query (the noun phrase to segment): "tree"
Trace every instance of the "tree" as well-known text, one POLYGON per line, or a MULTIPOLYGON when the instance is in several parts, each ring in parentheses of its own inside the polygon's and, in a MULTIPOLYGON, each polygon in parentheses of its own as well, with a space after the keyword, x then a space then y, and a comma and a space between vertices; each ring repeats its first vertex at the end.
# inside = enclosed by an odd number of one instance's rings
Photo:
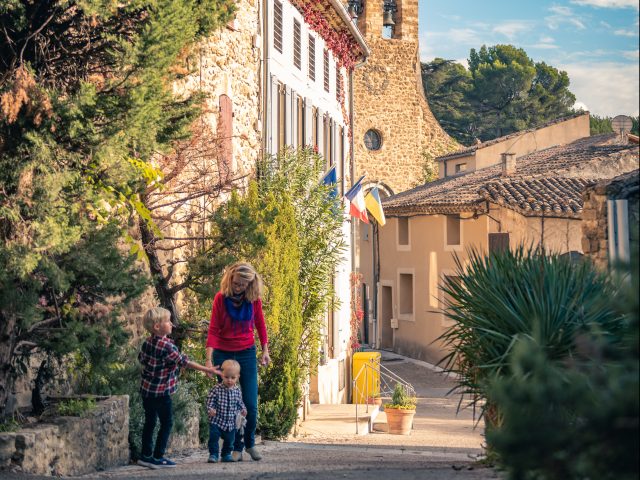
POLYGON ((332 278, 344 252, 344 242, 342 238, 342 208, 331 194, 334 187, 319 183, 325 163, 323 158, 309 150, 287 150, 277 157, 267 157, 258 163, 257 174, 245 195, 234 192, 228 202, 220 206, 212 217, 210 234, 199 254, 190 259, 188 275, 189 289, 195 292, 200 308, 194 308, 198 312, 210 311, 212 292, 218 287, 223 267, 240 259, 254 263, 266 280, 265 315, 270 339, 271 366, 260 373, 260 430, 263 435, 272 438, 280 438, 289 432, 296 418, 302 382, 317 363, 326 310, 333 299, 332 278))
POLYGON ((466 97, 472 87, 472 78, 470 72, 462 65, 452 60, 437 58, 430 62, 421 64, 421 70, 424 89, 428 99, 431 110, 445 131, 459 141, 465 143, 471 143, 475 137, 474 125, 473 121, 474 113, 466 97))
POLYGON ((492 47, 482 46, 478 51, 471 49, 468 61, 469 69, 439 58, 422 66, 425 92, 436 118, 443 123, 443 128, 457 140, 468 145, 477 138, 483 141, 502 136, 522 129, 531 128, 548 121, 571 113, 575 98, 569 90, 568 74, 542 62, 535 63, 523 50, 510 45, 497 45, 492 47))
POLYGON ((114 3, 106 0, 58 1, 35 0, 28 2, 3 2, 0 6, 0 25, 4 34, 0 43, 0 274, 0 405, 2 409, 30 353, 39 352, 60 356, 72 352, 99 359, 86 349, 110 349, 118 336, 108 336, 117 319, 118 308, 136 295, 144 284, 143 276, 124 247, 128 224, 139 215, 149 220, 149 213, 139 199, 146 186, 160 180, 149 160, 158 152, 168 152, 175 141, 189 137, 189 126, 197 114, 197 97, 176 99, 170 87, 177 74, 172 67, 189 53, 189 46, 227 19, 234 8, 231 0, 133 0, 114 3))
POLYGON ((611 117, 602 117, 595 115, 590 115, 590 134, 595 135, 607 133, 612 133, 613 129, 611 123, 611 117))

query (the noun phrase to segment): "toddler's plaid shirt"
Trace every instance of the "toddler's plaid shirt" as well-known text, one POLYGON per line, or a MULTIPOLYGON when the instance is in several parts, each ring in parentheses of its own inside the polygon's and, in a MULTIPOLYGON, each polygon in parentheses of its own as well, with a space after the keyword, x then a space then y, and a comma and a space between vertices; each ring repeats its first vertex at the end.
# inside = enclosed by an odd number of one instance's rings
POLYGON ((177 379, 180 367, 185 365, 188 361, 188 357, 180 353, 177 347, 170 339, 165 336, 152 335, 143 342, 138 358, 143 367, 140 391, 143 397, 161 397, 175 393, 177 386, 177 379))
POLYGON ((207 409, 215 408, 216 414, 212 419, 210 416, 210 423, 217 425, 221 430, 230 431, 236 429, 236 417, 239 411, 247 410, 242 400, 241 390, 237 385, 231 388, 227 388, 224 384, 220 383, 210 389, 206 402, 207 409))

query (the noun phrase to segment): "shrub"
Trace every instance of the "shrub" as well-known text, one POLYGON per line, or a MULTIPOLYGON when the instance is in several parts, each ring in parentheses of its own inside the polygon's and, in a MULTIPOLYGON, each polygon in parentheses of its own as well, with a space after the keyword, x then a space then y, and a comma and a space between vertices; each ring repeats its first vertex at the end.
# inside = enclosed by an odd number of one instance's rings
POLYGON ((495 451, 513 479, 561 480, 579 478, 616 479, 637 479, 639 471, 638 459, 639 443, 639 405, 638 304, 638 273, 636 268, 631 278, 616 295, 599 297, 599 301, 621 314, 621 326, 616 335, 606 335, 598 325, 592 325, 576 338, 576 348, 571 358, 560 361, 551 359, 543 346, 530 337, 517 340, 510 357, 512 375, 497 377, 491 382, 488 391, 489 400, 499 407, 502 419, 501 428, 488 428, 487 435, 488 444, 495 451))
POLYGON ((92 411, 96 408, 96 403, 95 399, 89 398, 79 398, 77 399, 66 399, 61 401, 57 406, 57 413, 61 416, 77 416, 81 417, 92 411))
POLYGON ((499 422, 498 412, 490 401, 486 403, 488 382, 511 374, 510 354, 521 339, 529 339, 537 343, 551 362, 570 359, 576 351, 576 340, 580 334, 590 330, 599 332, 605 338, 615 335, 620 326, 620 314, 609 304, 599 301, 603 297, 614 297, 615 284, 588 262, 575 263, 568 258, 538 250, 519 248, 513 251, 504 251, 487 257, 476 251, 469 251, 469 262, 463 267, 460 259, 456 259, 459 282, 454 276, 446 280, 443 290, 451 299, 446 307, 445 315, 456 322, 440 338, 451 351, 442 361, 446 370, 458 374, 457 391, 470 395, 472 405, 478 405, 489 423, 499 422))
POLYGON ((404 385, 400 383, 396 383, 392 396, 392 400, 390 404, 385 404, 385 408, 393 408, 412 409, 416 408, 417 401, 415 397, 411 395, 408 388, 404 385))

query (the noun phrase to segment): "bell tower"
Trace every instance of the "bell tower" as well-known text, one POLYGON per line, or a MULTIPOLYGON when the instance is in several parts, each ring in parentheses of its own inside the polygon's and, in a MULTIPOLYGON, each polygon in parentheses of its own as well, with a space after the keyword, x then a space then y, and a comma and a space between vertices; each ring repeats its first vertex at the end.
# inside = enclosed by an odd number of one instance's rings
POLYGON ((357 177, 366 172, 365 185, 377 184, 383 194, 394 194, 411 188, 420 182, 425 156, 436 157, 454 149, 457 145, 442 129, 430 110, 422 88, 418 33, 418 0, 348 0, 349 11, 354 16, 371 50, 367 63, 354 71, 354 148, 357 177))

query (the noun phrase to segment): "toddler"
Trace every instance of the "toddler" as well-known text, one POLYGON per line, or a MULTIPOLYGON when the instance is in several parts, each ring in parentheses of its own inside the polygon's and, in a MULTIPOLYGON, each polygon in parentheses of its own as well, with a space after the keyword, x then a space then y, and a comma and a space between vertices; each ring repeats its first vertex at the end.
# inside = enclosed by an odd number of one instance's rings
POLYGON ((232 451, 235 439, 238 415, 246 416, 247 411, 242 399, 242 392, 237 384, 240 376, 240 365, 236 360, 228 359, 221 364, 221 376, 222 382, 214 386, 208 394, 206 404, 210 422, 210 433, 208 445, 210 457, 207 462, 216 464, 219 460, 219 438, 223 438, 223 445, 221 455, 222 462, 233 462, 232 451))

